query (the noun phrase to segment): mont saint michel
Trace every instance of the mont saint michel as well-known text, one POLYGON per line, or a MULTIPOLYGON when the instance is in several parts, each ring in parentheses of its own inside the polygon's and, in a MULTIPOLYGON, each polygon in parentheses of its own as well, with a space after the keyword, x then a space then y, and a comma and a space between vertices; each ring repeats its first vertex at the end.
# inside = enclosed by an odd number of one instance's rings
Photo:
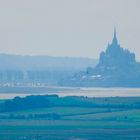
POLYGON ((100 53, 99 62, 94 68, 90 67, 87 68, 86 71, 82 71, 78 73, 77 73, 71 77, 68 78, 61 81, 60 84, 67 86, 76 86, 95 87, 140 87, 140 63, 136 61, 135 56, 135 54, 131 52, 127 49, 122 48, 119 43, 117 37, 116 29, 114 29, 114 34, 112 42, 108 44, 106 51, 104 51, 100 53))

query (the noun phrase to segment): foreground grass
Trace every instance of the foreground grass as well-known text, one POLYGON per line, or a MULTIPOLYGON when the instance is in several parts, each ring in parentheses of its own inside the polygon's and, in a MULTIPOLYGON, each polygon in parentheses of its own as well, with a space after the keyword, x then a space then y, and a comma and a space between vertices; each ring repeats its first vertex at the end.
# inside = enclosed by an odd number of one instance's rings
POLYGON ((138 109, 120 110, 121 109, 114 110, 112 108, 112 112, 107 112, 108 108, 85 108, 75 107, 77 108, 69 107, 56 107, 52 108, 45 108, 32 110, 15 112, 15 114, 38 113, 55 112, 59 113, 64 116, 60 120, 56 120, 28 119, 16 119, 5 119, 7 120, 1 119, 0 122, 0 139, 5 140, 78 140, 76 139, 85 140, 106 140, 104 139, 111 140, 139 140, 140 138, 140 110, 138 109), (125 117, 125 116, 129 116, 129 120, 125 117), (79 115, 77 114, 82 114, 80 113, 84 113, 83 115, 79 115))
POLYGON ((66 120, 59 120, 55 121, 49 120, 8 120, 5 122, 4 120, 0 120, 0 139, 5 140, 19 140, 25 138, 23 139, 32 140, 44 140, 48 139, 57 140, 59 139, 64 140, 80 138, 82 139, 93 140, 93 138, 99 140, 103 140, 106 138, 109 140, 113 139, 120 140, 134 140, 140 138, 140 133, 139 135, 140 129, 140 122, 134 123, 136 122, 128 122, 108 121, 92 121, 66 120))
POLYGON ((25 110, 12 112, 1 112, 0 115, 8 115, 12 114, 17 115, 23 115, 38 114, 55 113, 61 115, 61 118, 58 120, 36 119, 0 119, 0 140, 140 140, 140 108, 133 108, 133 103, 137 103, 140 102, 140 98, 96 98, 90 99, 86 98, 82 98, 82 100, 89 100, 89 102, 94 102, 97 104, 102 104, 101 107, 56 107, 42 108, 25 110), (125 108, 109 106, 109 107, 105 106, 109 103, 112 104, 122 104, 131 105, 129 108, 125 107, 125 108))

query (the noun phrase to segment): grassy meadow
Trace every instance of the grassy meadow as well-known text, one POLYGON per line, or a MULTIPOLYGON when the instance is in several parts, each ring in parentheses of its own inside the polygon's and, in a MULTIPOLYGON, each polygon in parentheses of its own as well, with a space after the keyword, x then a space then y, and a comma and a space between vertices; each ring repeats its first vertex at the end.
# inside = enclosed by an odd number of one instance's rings
MULTIPOLYGON (((10 112, 0 112, 0 116, 5 115, 12 115, 10 114, 27 116, 31 114, 57 113, 62 117, 59 119, 48 119, 42 118, 38 119, 32 118, 7 119, 1 118, 0 121, 0 140, 106 140, 140 140, 140 108, 132 106, 135 104, 140 103, 140 97, 128 98, 121 98, 115 97, 113 98, 94 98, 90 99, 90 98, 84 99, 102 105, 98 107, 77 107, 72 106, 72 107, 68 106, 66 107, 62 106, 50 107, 33 109, 25 110, 10 112), (117 104, 121 104, 123 103, 131 106, 127 107, 119 106, 117 107, 112 105, 117 104), (108 105, 109 100, 110 105, 106 107, 106 101, 108 105)), ((0 100, 0 105, 2 105, 4 101, 0 100)))

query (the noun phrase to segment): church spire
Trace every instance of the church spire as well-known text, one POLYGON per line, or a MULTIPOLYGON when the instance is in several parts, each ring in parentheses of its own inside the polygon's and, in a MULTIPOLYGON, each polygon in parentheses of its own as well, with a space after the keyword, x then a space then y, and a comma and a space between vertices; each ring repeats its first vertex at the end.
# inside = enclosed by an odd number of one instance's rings
POLYGON ((114 38, 116 38, 117 40, 116 31, 116 26, 114 29, 114 38))
POLYGON ((114 29, 114 36, 112 42, 112 44, 116 44, 117 46, 118 42, 116 32, 116 26, 114 29))

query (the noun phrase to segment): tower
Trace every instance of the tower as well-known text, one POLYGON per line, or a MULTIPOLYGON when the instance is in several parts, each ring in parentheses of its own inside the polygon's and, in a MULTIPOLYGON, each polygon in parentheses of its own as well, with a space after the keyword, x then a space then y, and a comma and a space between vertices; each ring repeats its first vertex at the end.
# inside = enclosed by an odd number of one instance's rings
POLYGON ((114 28, 114 37, 113 35, 112 45, 117 47, 118 46, 118 42, 116 32, 116 28, 114 28))

